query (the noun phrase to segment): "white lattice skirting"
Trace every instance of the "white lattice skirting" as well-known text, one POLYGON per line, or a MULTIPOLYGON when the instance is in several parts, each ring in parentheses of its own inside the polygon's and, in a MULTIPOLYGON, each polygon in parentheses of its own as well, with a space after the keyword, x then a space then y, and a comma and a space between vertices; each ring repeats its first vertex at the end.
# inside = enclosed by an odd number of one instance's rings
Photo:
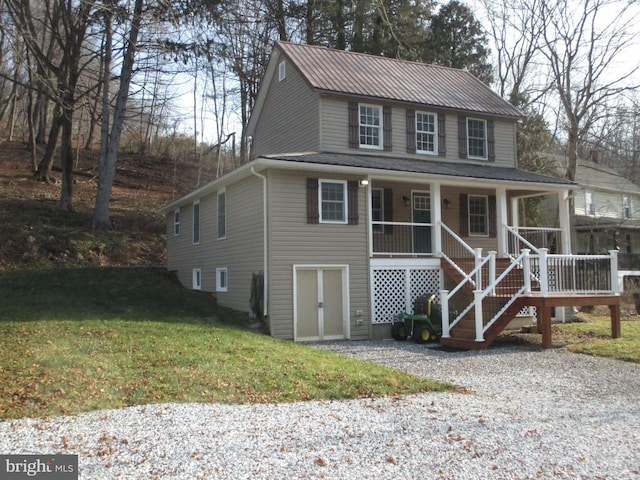
POLYGON ((436 294, 439 300, 439 292, 443 284, 442 274, 440 268, 428 267, 372 267, 371 271, 373 304, 372 324, 378 324, 391 323, 394 315, 402 312, 413 313, 413 301, 418 297, 425 294, 436 294))

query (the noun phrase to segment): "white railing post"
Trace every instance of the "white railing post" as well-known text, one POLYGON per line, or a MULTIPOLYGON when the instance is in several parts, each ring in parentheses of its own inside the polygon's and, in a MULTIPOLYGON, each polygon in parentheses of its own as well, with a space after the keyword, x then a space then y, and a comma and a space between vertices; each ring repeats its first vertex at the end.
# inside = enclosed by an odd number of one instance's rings
POLYGON ((541 296, 544 297, 548 296, 549 287, 548 268, 548 259, 547 255, 549 250, 545 248, 541 248, 539 251, 539 266, 540 274, 539 279, 541 296))
POLYGON ((450 338, 449 310, 449 304, 448 306, 449 298, 449 290, 440 290, 441 307, 442 325, 442 338, 450 338))
POLYGON ((482 302, 482 290, 474 290, 475 321, 475 326, 476 336, 475 341, 480 342, 484 341, 483 325, 482 302))
POLYGON ((490 259, 489 262, 489 267, 488 286, 493 286, 491 293, 493 295, 495 295, 496 270, 496 257, 497 251, 489 251, 489 255, 490 259))
POLYGON ((618 250, 610 250, 611 274, 611 289, 613 293, 621 293, 618 277, 618 250))
MULTIPOLYGON (((474 268, 478 267, 482 260, 482 247, 481 249, 480 247, 475 249, 475 257, 474 268)), ((476 273, 475 286, 477 290, 481 290, 482 286, 481 269, 478 269, 476 273)))
POLYGON ((525 292, 526 296, 531 294, 531 276, 530 253, 530 249, 522 249, 522 253, 523 257, 522 258, 523 272, 525 292))

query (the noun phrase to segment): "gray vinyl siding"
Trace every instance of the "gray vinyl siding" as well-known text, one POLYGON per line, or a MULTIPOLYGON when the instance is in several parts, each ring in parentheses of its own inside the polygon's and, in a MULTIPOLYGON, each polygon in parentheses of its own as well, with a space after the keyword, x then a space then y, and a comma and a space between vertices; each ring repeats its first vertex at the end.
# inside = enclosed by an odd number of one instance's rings
POLYGON ((369 296, 367 230, 365 189, 360 187, 358 195, 359 225, 307 224, 306 199, 306 181, 308 177, 345 180, 356 179, 323 175, 304 174, 293 172, 271 170, 269 174, 269 209, 270 213, 269 228, 269 319, 271 334, 276 338, 293 339, 293 266, 302 264, 325 265, 349 265, 350 329, 352 339, 364 339, 369 337, 369 296), (356 326, 356 310, 363 310, 363 326, 356 326))
MULTIPOLYGON (((514 120, 494 119, 495 162, 479 160, 461 160, 458 155, 458 112, 445 112, 446 118, 446 157, 441 157, 437 155, 417 154, 408 154, 406 147, 406 108, 412 108, 437 113, 437 109, 427 107, 423 109, 414 106, 392 105, 392 152, 370 149, 359 150, 360 153, 400 156, 430 160, 465 163, 471 162, 503 167, 516 167, 516 161, 515 124, 514 120)), ((353 153, 357 151, 348 147, 348 100, 339 97, 323 96, 321 110, 322 145, 319 150, 343 153, 353 153)), ((384 102, 367 101, 366 103, 383 106, 384 102)), ((473 115, 474 118, 482 118, 489 119, 480 115, 473 115)))
POLYGON ((242 311, 248 311, 250 294, 251 274, 263 270, 263 234, 262 181, 255 177, 250 177, 239 182, 226 187, 226 239, 218 240, 217 203, 217 191, 200 199, 200 243, 196 245, 192 244, 193 212, 191 204, 181 207, 181 234, 177 237, 173 235, 173 211, 167 215, 167 228, 168 270, 176 272, 181 283, 187 288, 192 288, 192 271, 197 268, 201 269, 202 283, 202 291, 216 292, 216 268, 226 267, 228 271, 228 291, 215 293, 220 305, 242 311))
POLYGON ((278 81, 278 69, 276 69, 263 107, 255 129, 253 143, 253 153, 254 157, 265 154, 311 151, 317 150, 319 145, 319 96, 312 91, 292 65, 288 62, 286 78, 282 81, 278 81))

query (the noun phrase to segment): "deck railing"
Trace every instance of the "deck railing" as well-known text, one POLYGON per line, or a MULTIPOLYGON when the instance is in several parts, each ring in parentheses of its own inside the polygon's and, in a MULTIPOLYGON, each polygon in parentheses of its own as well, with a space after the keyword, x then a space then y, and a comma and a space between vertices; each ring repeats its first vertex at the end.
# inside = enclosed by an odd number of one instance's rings
POLYGON ((432 244, 432 230, 433 224, 429 223, 385 222, 372 222, 372 241, 373 245, 372 252, 374 256, 429 256, 434 254, 432 244))

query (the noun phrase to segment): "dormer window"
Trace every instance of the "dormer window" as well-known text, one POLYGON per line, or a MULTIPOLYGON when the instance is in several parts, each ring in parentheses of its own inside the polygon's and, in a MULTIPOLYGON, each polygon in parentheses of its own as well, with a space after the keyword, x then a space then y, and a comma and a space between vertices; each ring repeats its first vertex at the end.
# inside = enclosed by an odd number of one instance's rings
POLYGON ((359 143, 361 148, 382 149, 382 107, 373 105, 359 104, 359 143))

